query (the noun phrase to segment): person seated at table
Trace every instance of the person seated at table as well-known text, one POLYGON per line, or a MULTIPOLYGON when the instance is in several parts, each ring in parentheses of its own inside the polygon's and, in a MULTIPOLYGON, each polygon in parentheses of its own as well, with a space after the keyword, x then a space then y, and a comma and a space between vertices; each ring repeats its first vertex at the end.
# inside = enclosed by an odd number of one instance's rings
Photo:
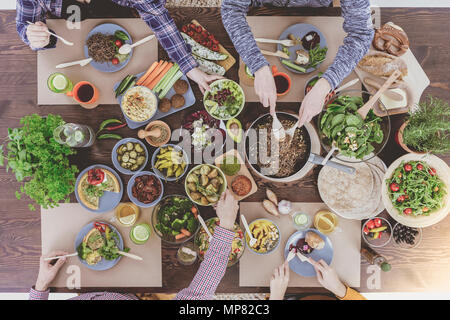
MULTIPOLYGON (((347 33, 344 43, 340 46, 333 63, 305 97, 301 104, 299 112, 299 127, 310 121, 316 115, 321 112, 327 95, 331 90, 336 88, 343 79, 348 76, 362 57, 367 53, 374 35, 369 0, 341 0, 342 14, 344 18, 343 28, 347 33)), ((329 6, 333 0, 296 0, 286 1, 264 0, 223 0, 221 8, 222 21, 236 49, 244 62, 249 68, 255 78, 254 85, 255 91, 264 107, 270 107, 271 115, 275 110, 277 95, 275 83, 268 61, 264 57, 258 47, 245 17, 250 7, 258 7, 268 4, 276 6, 285 5, 289 7, 295 7, 310 6, 314 7, 329 6)))
MULTIPOLYGON (((331 267, 323 260, 316 261, 310 258, 309 259, 313 265, 316 272, 318 282, 326 289, 332 292, 339 300, 366 300, 366 298, 353 289, 345 285, 339 278, 335 270, 331 267)), ((282 265, 274 269, 272 277, 270 281, 270 300, 283 300, 289 281, 289 264, 286 260, 282 265)))
MULTIPOLYGON (((192 80, 198 84, 201 91, 209 90, 209 83, 222 77, 215 75, 209 75, 200 70, 196 61, 192 56, 190 48, 184 41, 174 22, 164 5, 165 0, 131 0, 127 1, 119 0, 109 0, 114 3, 123 6, 127 6, 137 10, 141 17, 153 31, 170 58, 180 66, 180 70, 192 80)), ((67 0, 17 0, 16 5, 16 25, 18 33, 22 40, 34 50, 50 49, 56 47, 56 38, 48 34, 49 29, 45 23, 45 15, 50 14, 57 17, 63 17, 63 8, 67 6, 67 0)), ((92 0, 75 0, 85 5, 89 5, 92 0)))
MULTIPOLYGON (((222 194, 220 201, 217 203, 216 213, 220 221, 220 225, 216 227, 214 235, 204 259, 201 265, 189 287, 182 290, 176 295, 175 299, 180 300, 205 300, 212 299, 218 285, 225 274, 234 236, 233 228, 238 210, 238 203, 229 190, 222 194)), ((35 286, 30 289, 29 300, 44 300, 48 299, 49 291, 48 287, 54 279, 61 268, 66 263, 66 258, 60 258, 53 264, 49 261, 45 261, 45 257, 52 257, 68 254, 60 250, 45 255, 40 258, 40 267, 38 277, 35 286)), ((128 294, 105 292, 97 292, 82 294, 72 299, 77 300, 134 300, 138 298, 134 295, 128 294)))

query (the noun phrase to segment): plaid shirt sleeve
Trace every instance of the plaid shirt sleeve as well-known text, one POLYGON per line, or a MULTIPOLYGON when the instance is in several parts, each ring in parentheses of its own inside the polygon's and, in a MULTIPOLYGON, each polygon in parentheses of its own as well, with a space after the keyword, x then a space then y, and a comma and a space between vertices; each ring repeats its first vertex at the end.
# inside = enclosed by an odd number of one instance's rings
MULTIPOLYGON (((26 33, 28 25, 27 22, 33 22, 41 21, 45 22, 45 13, 50 12, 57 16, 61 16, 62 0, 45 0, 41 1, 31 0, 16 0, 16 25, 17 31, 20 37, 24 43, 30 46, 26 33)), ((56 39, 52 35, 51 37, 49 45, 44 48, 40 49, 36 49, 32 48, 34 50, 39 50, 53 48, 56 46, 56 39)))
POLYGON ((29 300, 48 300, 50 290, 49 289, 45 291, 38 291, 34 289, 34 287, 33 286, 30 290, 29 295, 29 300))
POLYGON ((206 300, 211 299, 226 271, 229 255, 234 237, 234 232, 217 226, 215 230, 214 235, 208 250, 205 255, 205 258, 195 276, 189 287, 184 289, 177 294, 176 299, 179 300, 206 300))
POLYGON ((178 63, 182 72, 185 74, 187 73, 198 65, 194 58, 192 57, 190 47, 186 44, 177 28, 176 24, 170 16, 164 5, 165 1, 161 0, 131 0, 121 4, 129 6, 137 10, 142 18, 149 26, 152 29, 162 46, 166 51, 171 59, 178 63))

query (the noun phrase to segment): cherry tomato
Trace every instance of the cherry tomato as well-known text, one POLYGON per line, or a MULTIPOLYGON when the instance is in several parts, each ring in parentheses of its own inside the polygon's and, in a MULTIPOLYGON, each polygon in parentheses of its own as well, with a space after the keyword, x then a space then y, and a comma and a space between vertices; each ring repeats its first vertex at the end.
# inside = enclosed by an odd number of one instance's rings
POLYGON ((410 215, 412 213, 412 209, 411 208, 407 208, 403 210, 403 213, 406 215, 410 215))
POLYGON ((422 210, 422 212, 428 212, 429 210, 429 208, 428 207, 424 207, 422 210))
POLYGON ((382 226, 382 220, 379 218, 375 218, 374 221, 375 227, 378 228, 382 226))
POLYGON ((115 41, 115 45, 120 48, 123 44, 121 40, 120 39, 116 39, 115 41))
POLYGON ((396 183, 392 183, 390 184, 390 188, 393 192, 397 192, 399 189, 399 185, 396 183))
POLYGON ((182 32, 185 33, 189 30, 188 29, 186 25, 182 27, 182 32))
POLYGON ((201 26, 197 26, 196 28, 196 32, 199 33, 203 32, 202 31, 202 27, 201 26))
POLYGON ((119 59, 117 58, 113 58, 111 61, 113 65, 115 65, 119 64, 119 59))
POLYGON ((191 38, 194 34, 194 32, 192 31, 188 31, 188 34, 191 38))
POLYGON ((405 171, 410 172, 412 170, 412 166, 409 164, 405 164, 404 167, 405 171))
POLYGON ((423 169, 423 165, 419 163, 417 166, 417 169, 420 171, 424 170, 423 169))
POLYGON ((369 234, 369 230, 367 226, 365 226, 363 230, 364 234, 368 235, 369 234))
POLYGON ((430 170, 428 171, 431 176, 435 176, 436 174, 436 169, 434 168, 430 168, 430 170))
POLYGON ((402 178, 402 173, 400 171, 399 174, 397 176, 398 178, 402 178))
POLYGON ((373 229, 375 226, 375 224, 373 220, 369 220, 366 224, 366 225, 369 229, 373 229))
POLYGON ((439 191, 439 187, 436 186, 434 189, 434 192, 438 192, 439 191))
POLYGON ((402 202, 407 198, 403 195, 402 195, 398 197, 397 200, 398 202, 402 202))

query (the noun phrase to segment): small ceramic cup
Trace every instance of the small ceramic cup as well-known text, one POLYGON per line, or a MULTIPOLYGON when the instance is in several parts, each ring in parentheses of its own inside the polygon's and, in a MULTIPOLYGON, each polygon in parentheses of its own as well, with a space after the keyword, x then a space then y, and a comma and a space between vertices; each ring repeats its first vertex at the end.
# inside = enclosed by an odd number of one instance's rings
POLYGON ((282 92, 279 93, 277 88, 277 96, 283 96, 287 94, 290 91, 291 87, 291 79, 288 74, 287 74, 283 72, 279 72, 276 66, 274 66, 276 65, 272 66, 272 72, 274 79, 277 77, 281 77, 287 80, 288 85, 287 89, 282 92))
POLYGON ((67 92, 67 96, 71 97, 78 103, 82 106, 86 108, 93 108, 97 106, 99 104, 97 103, 99 96, 99 92, 97 88, 91 83, 87 81, 81 81, 76 84, 71 91, 67 92), (80 92, 79 92, 81 87, 85 86, 86 85, 91 86, 93 89, 93 93, 92 98, 88 101, 82 101, 79 96, 80 92))

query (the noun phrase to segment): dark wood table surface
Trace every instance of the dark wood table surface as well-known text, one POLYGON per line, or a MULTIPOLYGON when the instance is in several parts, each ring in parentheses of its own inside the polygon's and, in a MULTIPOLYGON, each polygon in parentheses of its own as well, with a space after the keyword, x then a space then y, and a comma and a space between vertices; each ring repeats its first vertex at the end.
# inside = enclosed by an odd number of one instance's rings
MULTIPOLYGON (((85 110, 78 106, 37 106, 36 54, 23 44, 17 35, 15 27, 15 11, 0 11, 0 136, 6 136, 8 127, 18 127, 20 117, 33 113, 44 115, 50 113, 60 114, 66 122, 84 123, 96 128, 104 118, 116 117, 123 118, 118 105, 103 105, 93 110, 85 110)), ((25 292, 35 282, 38 270, 41 247, 40 213, 28 211, 28 202, 16 200, 14 193, 18 185, 13 175, 0 168, 0 292, 25 292)), ((424 229, 423 241, 416 250, 400 250, 392 246, 378 250, 392 263, 392 271, 381 274, 381 286, 376 290, 372 289, 371 271, 367 271, 368 264, 362 259, 360 291, 364 292, 379 291, 436 291, 448 289, 450 276, 450 251, 447 246, 450 239, 450 217, 437 225, 424 229)), ((432 94, 449 102, 450 96, 448 72, 450 45, 448 38, 450 9, 420 9, 390 8, 381 10, 382 23, 393 21, 403 27, 409 36, 412 50, 431 80, 431 84, 423 95, 432 94)), ((122 288, 121 291, 136 292, 175 292, 189 284, 198 268, 198 263, 188 267, 179 265, 175 258, 176 249, 163 244, 162 249, 163 271, 163 288, 122 288)), ((306 177, 294 183, 275 185, 256 178, 260 190, 244 201, 262 201, 265 187, 273 187, 284 198, 298 202, 320 202, 316 181, 320 167, 315 167, 306 177)), ((221 43, 238 59, 237 54, 220 21, 220 11, 216 8, 178 8, 169 10, 179 27, 194 18, 218 37, 221 43)), ((116 141, 98 141, 93 147, 79 150, 72 160, 81 169, 95 163, 111 164, 110 152, 116 141)), ((334 8, 308 9, 287 9, 264 8, 250 11, 251 15, 312 15, 335 16, 340 14, 340 9, 334 8)), ((268 292, 268 288, 239 287, 239 263, 228 270, 218 289, 217 293, 258 292, 268 292)), ((380 156, 388 165, 405 152, 395 143, 391 132, 390 141, 380 156)), ((195 87, 195 93, 198 100, 194 107, 170 116, 165 119, 172 127, 177 127, 188 112, 203 109, 199 91, 195 87)), ((250 112, 244 112, 239 118, 245 125, 267 110, 255 103, 249 103, 246 107, 250 112)), ((167 183, 166 194, 184 192, 182 183, 167 183)), ((318 288, 289 288, 288 293, 325 292, 318 288)), ((397 130, 402 122, 403 115, 392 117, 392 132, 397 130)), ((294 103, 279 103, 279 109, 295 111, 299 105, 294 103)), ((132 17, 137 14, 124 9, 110 17, 132 17)), ((136 136, 136 131, 125 128, 119 133, 123 136, 136 136)), ((227 77, 237 80, 237 65, 227 73, 227 77)), ((202 209, 202 215, 207 218, 214 215, 212 209, 202 209)), ((107 12, 92 17, 109 17, 107 12)), ((166 56, 160 47, 159 56, 166 56)), ((445 156, 446 163, 450 163, 450 156, 445 156)), ((125 183, 130 177, 122 175, 125 183)))

